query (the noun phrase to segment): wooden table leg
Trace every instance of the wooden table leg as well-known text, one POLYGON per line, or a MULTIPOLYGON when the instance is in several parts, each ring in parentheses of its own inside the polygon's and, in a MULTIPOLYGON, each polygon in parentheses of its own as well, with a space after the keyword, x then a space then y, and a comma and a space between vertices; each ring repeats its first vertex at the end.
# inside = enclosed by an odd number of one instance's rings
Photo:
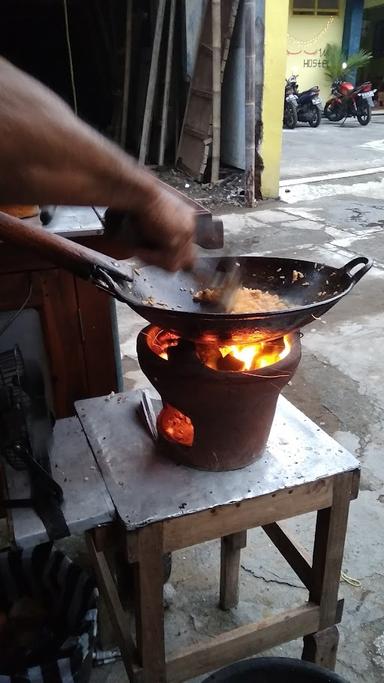
POLYGON ((135 602, 137 647, 139 655, 139 659, 143 669, 144 683, 166 683, 166 675, 164 636, 163 578, 164 574, 162 524, 153 524, 137 530, 137 554, 138 560, 135 566, 135 602))
POLYGON ((86 533, 87 546, 93 565, 98 580, 98 584, 103 594, 111 621, 114 627, 123 660, 129 679, 133 683, 144 683, 142 676, 142 670, 138 662, 138 658, 136 649, 130 633, 129 616, 124 612, 118 595, 117 588, 112 575, 111 570, 104 551, 97 548, 97 529, 86 533))
POLYGON ((221 560, 220 583, 220 608, 226 610, 237 607, 239 599, 239 574, 241 549, 245 547, 247 538, 246 531, 243 531, 222 537, 221 542, 221 560))
POLYGON ((333 499, 332 506, 318 511, 313 554, 312 583, 309 593, 309 601, 320 605, 320 627, 319 632, 306 637, 304 641, 303 659, 320 664, 325 662, 335 665, 338 639, 338 632, 334 625, 338 622, 338 593, 347 527, 349 508, 352 493, 353 473, 346 473, 335 476, 333 487, 333 499))
POLYGON ((323 630, 304 637, 304 646, 302 659, 312 662, 334 671, 336 664, 336 660, 339 637, 339 632, 337 626, 333 626, 323 630))

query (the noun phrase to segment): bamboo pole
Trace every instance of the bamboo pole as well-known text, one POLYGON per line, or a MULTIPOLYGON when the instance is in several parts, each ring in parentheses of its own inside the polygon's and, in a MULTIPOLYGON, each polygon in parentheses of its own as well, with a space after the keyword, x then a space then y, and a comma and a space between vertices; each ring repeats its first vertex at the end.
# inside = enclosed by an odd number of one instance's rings
POLYGON ((245 204, 249 207, 253 207, 255 202, 255 187, 254 183, 255 177, 255 0, 244 0, 244 22, 245 44, 245 204))
POLYGON ((172 64, 174 37, 175 16, 176 6, 176 0, 171 0, 169 27, 166 62, 165 80, 163 101, 161 121, 161 128, 158 163, 161 167, 164 163, 164 155, 166 140, 168 117, 170 88, 171 80, 172 64))
POLYGON ((212 157, 211 182, 216 183, 219 179, 220 157, 221 114, 221 0, 211 0, 212 39, 212 157))
POLYGON ((132 0, 126 0, 126 24, 125 47, 124 76, 123 89, 121 121, 120 144, 124 149, 126 145, 127 128, 128 108, 130 77, 131 55, 132 33, 132 0))
POLYGON ((139 160, 140 164, 145 164, 148 148, 152 118, 153 114, 153 108, 157 77, 164 17, 165 7, 166 0, 159 0, 156 18, 155 32, 154 36, 149 77, 144 114, 143 126, 140 145, 139 160))
POLYGON ((261 174, 264 167, 262 158, 259 152, 259 149, 263 133, 262 112, 264 84, 264 55, 265 33, 265 0, 256 0, 255 35, 255 177, 254 179, 256 200, 262 199, 261 188, 261 174))

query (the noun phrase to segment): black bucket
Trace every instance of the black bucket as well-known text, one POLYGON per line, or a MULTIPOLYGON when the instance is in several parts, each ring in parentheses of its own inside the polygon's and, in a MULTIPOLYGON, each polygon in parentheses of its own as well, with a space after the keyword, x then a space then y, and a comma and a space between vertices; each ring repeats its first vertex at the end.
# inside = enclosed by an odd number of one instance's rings
POLYGON ((46 683, 51 680, 57 683, 87 683, 90 677, 97 626, 97 609, 98 593, 94 580, 81 568, 60 551, 52 548, 52 544, 42 544, 30 551, 13 551, 0 553, 0 612, 8 613, 21 600, 34 599, 44 606, 49 618, 50 626, 47 637, 40 638, 19 666, 6 669, 5 654, 0 651, 0 683, 46 683))
POLYGON ((346 680, 335 673, 327 670, 314 664, 295 659, 271 657, 272 658, 258 658, 239 662, 208 677, 203 683, 215 682, 216 683, 348 683, 346 680))

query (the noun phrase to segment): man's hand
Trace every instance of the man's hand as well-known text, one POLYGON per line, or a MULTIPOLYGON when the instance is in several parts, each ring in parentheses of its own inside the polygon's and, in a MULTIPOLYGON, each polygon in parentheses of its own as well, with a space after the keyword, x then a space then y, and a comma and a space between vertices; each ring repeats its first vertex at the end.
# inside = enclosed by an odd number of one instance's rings
POLYGON ((0 58, 0 189, 0 204, 64 204, 107 206, 118 211, 132 214, 137 225, 133 253, 148 263, 155 264, 170 270, 190 267, 193 261, 194 214, 189 207, 163 190, 162 186, 152 175, 141 168, 124 152, 77 118, 63 101, 44 86, 0 58))
POLYGON ((160 189, 152 202, 145 204, 135 212, 136 239, 135 254, 147 263, 159 266, 171 271, 176 271, 182 269, 187 269, 192 266, 195 252, 193 243, 195 230, 195 215, 191 208, 170 193, 160 189))

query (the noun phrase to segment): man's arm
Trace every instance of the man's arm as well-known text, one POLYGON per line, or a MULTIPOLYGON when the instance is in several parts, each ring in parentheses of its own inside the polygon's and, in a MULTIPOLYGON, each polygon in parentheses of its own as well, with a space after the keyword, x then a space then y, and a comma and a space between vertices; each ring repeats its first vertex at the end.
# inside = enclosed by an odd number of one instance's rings
POLYGON ((133 212, 143 242, 149 242, 153 248, 135 250, 137 255, 147 261, 174 270, 189 265, 193 259, 194 214, 189 207, 161 189, 159 183, 120 149, 75 116, 67 105, 50 90, 4 60, 0 58, 0 203, 100 205, 133 212))

